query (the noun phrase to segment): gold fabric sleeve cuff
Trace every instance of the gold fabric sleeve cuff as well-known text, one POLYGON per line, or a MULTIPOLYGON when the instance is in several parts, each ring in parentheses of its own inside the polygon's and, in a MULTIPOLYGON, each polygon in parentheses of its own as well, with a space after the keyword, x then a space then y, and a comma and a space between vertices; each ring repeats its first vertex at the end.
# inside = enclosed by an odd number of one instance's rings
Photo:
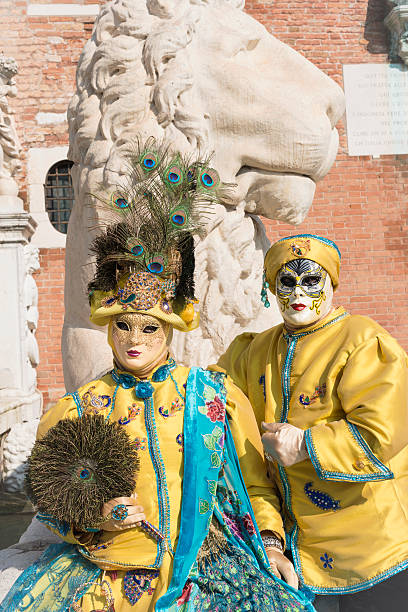
POLYGON ((319 478, 323 480, 359 482, 369 481, 386 480, 394 478, 392 471, 376 457, 356 426, 345 419, 326 424, 318 425, 305 431, 305 442, 309 456, 319 478))

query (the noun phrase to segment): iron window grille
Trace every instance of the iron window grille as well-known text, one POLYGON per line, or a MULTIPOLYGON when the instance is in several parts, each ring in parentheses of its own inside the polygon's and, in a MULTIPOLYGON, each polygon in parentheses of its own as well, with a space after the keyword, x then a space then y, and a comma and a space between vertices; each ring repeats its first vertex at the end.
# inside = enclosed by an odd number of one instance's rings
POLYGON ((52 225, 58 231, 65 234, 67 233, 68 223, 74 201, 74 194, 70 172, 73 162, 68 160, 64 160, 56 163, 48 170, 44 187, 45 195, 45 207, 52 225))

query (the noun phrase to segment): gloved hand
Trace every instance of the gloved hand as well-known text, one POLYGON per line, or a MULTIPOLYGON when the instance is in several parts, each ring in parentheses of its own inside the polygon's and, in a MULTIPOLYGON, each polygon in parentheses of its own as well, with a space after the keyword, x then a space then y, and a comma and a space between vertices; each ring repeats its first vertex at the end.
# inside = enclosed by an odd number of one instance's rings
POLYGON ((104 504, 102 510, 102 515, 106 518, 105 522, 101 525, 101 529, 107 531, 119 531, 140 525, 141 521, 145 520, 145 516, 143 507, 137 504, 137 494, 133 493, 131 497, 123 497, 112 499, 104 504), (127 517, 119 521, 112 518, 112 510, 118 505, 122 505, 126 506, 127 512, 127 517))
POLYGON ((272 573, 279 578, 283 579, 291 586, 298 589, 298 577, 291 562, 284 555, 278 548, 270 547, 265 549, 271 568, 272 573))
POLYGON ((304 440, 304 430, 287 423, 262 423, 262 427, 267 432, 262 435, 262 441, 267 459, 274 460, 281 466, 286 467, 293 465, 309 457, 304 440))

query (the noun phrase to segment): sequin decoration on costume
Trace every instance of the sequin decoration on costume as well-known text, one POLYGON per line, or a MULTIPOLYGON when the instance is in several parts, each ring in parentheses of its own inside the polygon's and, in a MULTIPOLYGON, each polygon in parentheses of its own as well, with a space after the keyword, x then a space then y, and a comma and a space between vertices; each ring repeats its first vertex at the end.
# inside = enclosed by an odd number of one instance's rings
POLYGON ((336 500, 328 494, 321 491, 317 489, 312 489, 313 482, 307 482, 304 487, 304 491, 314 505, 324 510, 336 510, 340 509, 340 500, 336 500))
POLYGON ((159 570, 139 569, 137 570, 132 570, 126 573, 123 582, 123 586, 126 597, 131 605, 135 605, 144 594, 151 596, 154 592, 154 588, 151 584, 153 580, 157 578, 159 574, 159 570))
POLYGON ((154 392, 154 388, 152 384, 148 381, 143 381, 139 382, 135 385, 134 390, 136 397, 140 399, 144 399, 151 398, 154 392))
POLYGON ((124 416, 119 418, 118 423, 121 425, 127 425, 137 417, 140 413, 142 409, 142 407, 137 405, 138 404, 134 403, 132 405, 128 407, 128 415, 129 416, 125 417, 124 416))
POLYGON ((184 438, 183 433, 177 434, 176 441, 180 448, 179 447, 179 452, 184 452, 184 438))
POLYGON ((135 439, 135 446, 137 450, 145 451, 147 447, 147 438, 137 437, 135 439))
POLYGON ((161 310, 165 313, 168 314, 172 314, 173 312, 172 306, 171 306, 170 302, 166 300, 162 300, 159 305, 161 310))
POLYGON ((88 548, 89 553, 93 553, 99 550, 104 550, 108 549, 111 544, 112 544, 114 540, 113 539, 103 543, 101 543, 100 539, 102 535, 103 532, 99 532, 101 533, 96 534, 94 543, 90 545, 87 545, 87 550, 88 548))
POLYGON ((315 391, 310 397, 303 394, 300 395, 299 399, 300 403, 304 406, 308 406, 312 404, 319 398, 323 398, 326 392, 326 384, 324 383, 323 385, 315 387, 315 391))
POLYGON ((259 380, 259 384, 262 385, 263 389, 263 394, 265 402, 266 400, 266 393, 265 380, 265 376, 264 374, 260 376, 259 380))
POLYGON ((85 587, 89 587, 95 585, 100 587, 102 595, 106 600, 105 606, 101 609, 96 609, 92 612, 115 612, 114 601, 112 590, 109 584, 105 579, 101 583, 97 582, 88 582, 80 585, 80 586, 75 593, 73 602, 68 610, 78 612, 85 612, 79 602, 74 600, 77 599, 81 599, 81 593, 83 593, 85 587))
POLYGON ((118 289, 117 294, 103 298, 101 305, 108 308, 118 302, 122 305, 122 309, 126 310, 129 306, 136 310, 147 310, 154 307, 164 295, 166 301, 175 297, 175 282, 168 279, 164 280, 157 276, 157 273, 143 272, 139 272, 130 275, 124 287, 118 289))
POLYGON ((114 521, 121 521, 125 520, 128 516, 128 509, 126 505, 124 504, 116 504, 112 510, 111 515, 111 516, 114 521))
POLYGON ((328 556, 327 552, 322 556, 321 555, 320 559, 323 563, 323 568, 326 569, 333 569, 333 565, 332 565, 334 560, 333 558, 328 556))
POLYGON ((311 248, 310 241, 309 239, 304 239, 300 238, 290 244, 289 249, 293 255, 294 255, 298 257, 305 257, 305 255, 309 252, 311 248))
POLYGON ((263 274, 262 281, 261 296, 261 300, 266 308, 270 308, 270 303, 268 297, 267 290, 269 287, 269 283, 266 279, 266 272, 264 269, 263 274))
MULTIPOLYGON (((230 610, 237 612, 260 610, 278 610, 282 612, 300 612, 305 610, 305 606, 297 601, 292 593, 286 589, 283 583, 277 582, 275 578, 265 576, 254 563, 253 559, 245 552, 229 544, 229 547, 202 564, 197 577, 191 575, 190 579, 193 584, 197 584, 199 592, 194 597, 193 604, 195 609, 202 611, 207 610, 211 612, 230 610)), ((192 597, 187 583, 180 599, 183 603, 192 597)))
POLYGON ((252 518, 249 513, 246 513, 242 518, 242 522, 246 530, 250 536, 255 535, 256 531, 252 518))
POLYGON ((91 386, 83 395, 81 399, 82 415, 89 414, 98 414, 98 412, 110 406, 112 399, 109 395, 97 395, 92 392, 95 388, 95 386, 91 386))
POLYGON ((151 537, 155 540, 158 541, 163 541, 165 536, 163 534, 160 530, 151 523, 149 521, 143 520, 142 520, 140 524, 140 528, 151 537))
POLYGON ((176 398, 176 400, 172 402, 170 407, 160 406, 158 410, 161 416, 165 418, 168 418, 173 416, 178 412, 184 409, 184 402, 179 399, 181 398, 176 398))

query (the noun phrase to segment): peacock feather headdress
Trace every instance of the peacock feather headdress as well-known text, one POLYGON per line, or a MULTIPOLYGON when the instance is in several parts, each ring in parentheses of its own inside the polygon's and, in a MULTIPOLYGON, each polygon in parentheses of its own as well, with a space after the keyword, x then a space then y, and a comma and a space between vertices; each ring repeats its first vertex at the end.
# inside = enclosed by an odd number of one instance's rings
POLYGON ((228 186, 222 183, 217 172, 209 166, 209 159, 195 160, 171 153, 168 147, 158 145, 151 137, 142 146, 139 142, 128 154, 125 160, 125 171, 123 181, 109 194, 95 196, 106 220, 103 232, 96 237, 91 246, 91 251, 96 257, 96 272, 88 287, 92 309, 91 320, 98 325, 106 324, 107 318, 124 310, 150 313, 166 319, 178 329, 185 331, 195 328, 193 303, 195 299, 194 290, 194 237, 203 231, 208 215, 215 204, 228 197, 228 186))

